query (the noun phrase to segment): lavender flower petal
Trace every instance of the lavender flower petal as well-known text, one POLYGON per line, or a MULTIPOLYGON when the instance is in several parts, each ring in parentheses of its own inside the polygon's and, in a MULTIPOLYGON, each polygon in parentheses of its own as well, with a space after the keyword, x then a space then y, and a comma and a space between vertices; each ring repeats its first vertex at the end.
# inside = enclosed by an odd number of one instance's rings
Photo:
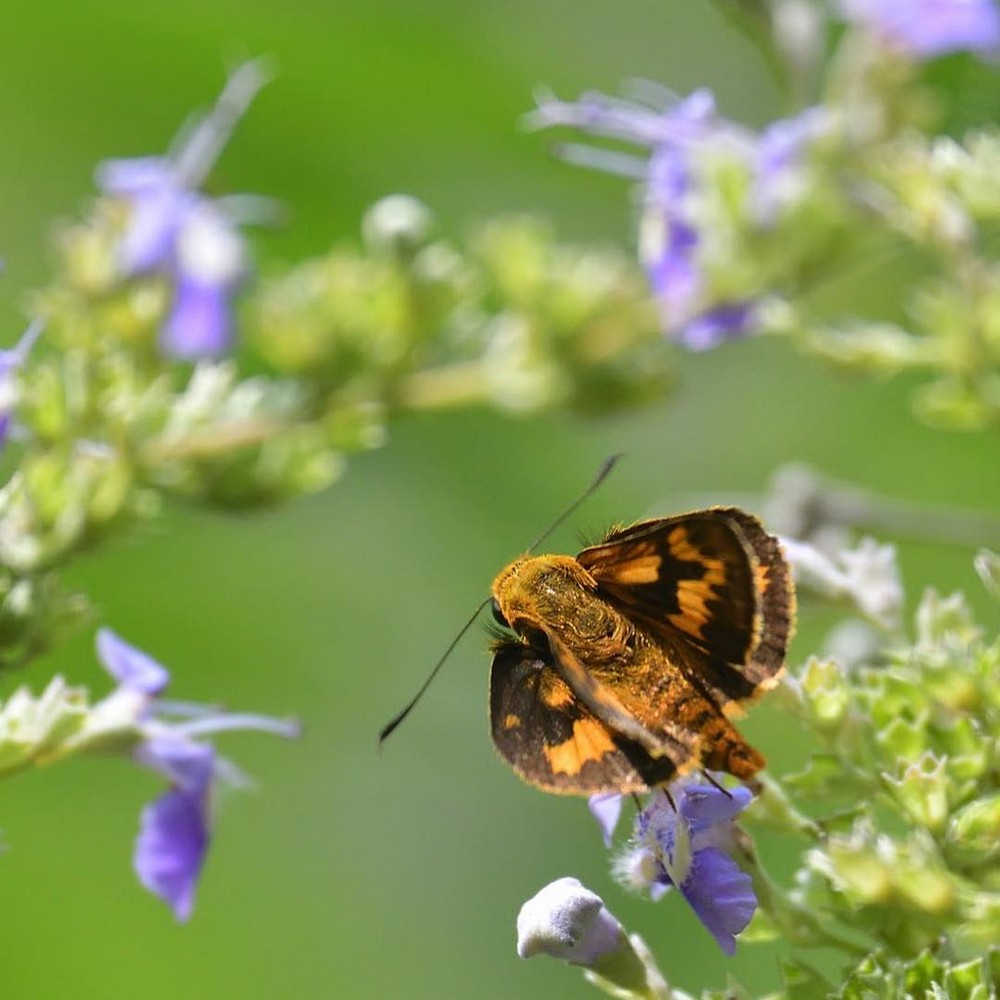
POLYGON ((678 335, 678 340, 691 351, 701 352, 712 349, 729 340, 738 339, 748 334, 752 329, 755 316, 755 303, 747 301, 720 305, 701 314, 685 325, 678 335))
POLYGON ((730 791, 681 779, 670 788, 674 804, 661 792, 654 793, 645 808, 637 814, 631 847, 616 861, 616 875, 628 886, 646 889, 654 900, 660 898, 671 886, 675 886, 728 955, 735 951, 735 937, 748 923, 757 905, 751 880, 728 854, 733 842, 732 820, 751 802, 752 796, 748 789, 737 788, 730 791))
POLYGON ((136 750, 135 757, 138 762, 166 776, 173 784, 187 793, 199 796, 208 788, 214 776, 216 763, 215 753, 211 746, 197 743, 185 737, 168 733, 147 739, 136 750))
POLYGON ((1000 49, 1000 11, 992 0, 840 0, 840 10, 847 20, 864 25, 891 45, 919 59, 927 59, 958 51, 969 51, 984 55, 995 55, 1000 49))
POLYGON ((171 789, 143 810, 134 855, 134 868, 141 883, 168 903, 179 921, 186 921, 191 915, 197 882, 203 865, 209 841, 204 795, 195 795, 179 789, 171 789))
POLYGON ((606 846, 611 847, 613 834, 620 817, 623 797, 620 793, 598 793, 589 797, 588 808, 601 828, 604 840, 606 846))
POLYGON ((736 946, 735 936, 747 926, 757 906, 751 878, 733 860, 717 848, 707 847, 695 852, 687 877, 678 888, 704 925, 712 934, 727 955, 734 955, 736 946))
POLYGON ((200 281, 190 275, 180 275, 173 307, 160 336, 160 344, 165 354, 180 360, 193 360, 221 355, 227 350, 231 339, 231 326, 228 289, 212 283, 200 281))
POLYGON ((111 629, 103 628, 98 631, 96 641, 98 656, 104 666, 120 686, 130 691, 152 696, 160 694, 168 685, 170 678, 169 672, 146 653, 127 643, 111 629))

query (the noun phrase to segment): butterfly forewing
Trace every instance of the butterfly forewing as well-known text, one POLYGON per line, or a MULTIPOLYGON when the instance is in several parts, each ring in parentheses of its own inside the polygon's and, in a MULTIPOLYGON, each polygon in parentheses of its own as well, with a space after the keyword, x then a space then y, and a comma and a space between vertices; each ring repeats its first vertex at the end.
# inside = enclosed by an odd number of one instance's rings
POLYGON ((740 703, 771 686, 784 661, 789 636, 793 597, 786 564, 776 540, 765 532, 757 520, 736 508, 717 508, 676 517, 643 522, 612 533, 600 544, 583 550, 577 558, 596 580, 600 593, 664 646, 664 650, 719 707, 732 714, 740 703))
POLYGON ((593 575, 600 587, 625 613, 658 626, 668 626, 702 648, 710 649, 730 662, 743 662, 755 641, 756 605, 752 558, 742 540, 725 519, 707 513, 640 523, 611 535, 599 545, 581 551, 577 560, 593 575))

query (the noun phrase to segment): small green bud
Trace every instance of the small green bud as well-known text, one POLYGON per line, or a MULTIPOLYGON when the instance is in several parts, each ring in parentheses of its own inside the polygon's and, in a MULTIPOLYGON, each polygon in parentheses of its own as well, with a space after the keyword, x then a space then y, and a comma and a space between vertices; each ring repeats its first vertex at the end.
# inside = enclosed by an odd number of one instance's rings
POLYGON ((898 761, 911 761, 919 757, 927 748, 926 721, 922 719, 917 721, 910 721, 901 717, 897 717, 883 728, 876 730, 874 734, 876 743, 882 753, 883 758, 894 768, 898 761))
MULTIPOLYGON (((913 908, 925 914, 943 917, 952 911, 957 901, 957 891, 953 880, 941 860, 933 841, 924 833, 918 830, 895 851, 895 862, 892 872, 895 893, 897 897, 908 902, 913 908)), ((926 930, 931 934, 933 929, 928 926, 926 930)))
POLYGON ((948 824, 945 842, 946 847, 955 852, 962 858, 974 863, 987 863, 1000 856, 1000 792, 995 792, 962 807, 951 818, 948 824))
POLYGON ((980 634, 964 596, 958 592, 943 598, 934 590, 929 588, 925 592, 916 612, 917 646, 934 648, 946 642, 967 644, 978 638, 980 634))
POLYGON ((433 215, 429 208, 416 198, 408 195, 398 194, 384 197, 369 208, 363 219, 362 232, 366 246, 373 254, 408 259, 421 247, 426 244, 433 226, 433 215))
POLYGON ((981 726, 968 716, 963 716, 948 724, 938 724, 929 728, 930 741, 944 758, 949 777, 956 782, 975 782, 988 773, 993 764, 994 752, 993 737, 988 733, 984 733, 981 726))
POLYGON ((807 857, 809 865, 822 874, 854 905, 887 904, 893 896, 893 872, 896 862, 896 851, 894 843, 883 835, 876 836, 867 822, 858 822, 848 835, 836 835, 829 838, 825 848, 810 851, 807 857))
POLYGON ((926 751, 913 763, 905 767, 899 779, 885 774, 885 779, 896 799, 913 821, 933 833, 938 833, 943 829, 948 819, 948 782, 946 776, 945 761, 926 751))
POLYGON ((0 708, 0 775, 20 769, 68 740, 82 728, 87 719, 86 695, 82 690, 68 687, 62 677, 56 676, 51 680, 43 693, 36 698, 24 687, 18 688, 0 708))
POLYGON ((843 673, 839 665, 833 660, 821 660, 815 657, 810 657, 800 677, 800 684, 804 702, 810 718, 820 730, 835 731, 843 720, 850 701, 850 693, 843 673))

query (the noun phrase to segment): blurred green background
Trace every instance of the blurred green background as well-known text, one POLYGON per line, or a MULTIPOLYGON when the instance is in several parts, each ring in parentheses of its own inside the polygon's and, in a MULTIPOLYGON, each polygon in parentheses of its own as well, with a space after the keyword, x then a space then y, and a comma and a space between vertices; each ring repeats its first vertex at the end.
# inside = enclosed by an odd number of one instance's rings
MULTIPOLYGON (((496 759, 486 732, 486 638, 470 633, 419 710, 377 756, 375 732, 413 691, 502 567, 582 488, 606 454, 622 450, 630 457, 584 511, 550 541, 554 550, 575 551, 576 531, 762 490, 775 467, 794 458, 891 496, 933 504, 1000 510, 1000 471, 995 438, 934 432, 912 422, 906 385, 845 382, 791 355, 783 344, 746 343, 684 360, 679 391, 658 408, 597 423, 560 415, 517 421, 486 412, 420 417, 394 427, 387 448, 352 461, 345 479, 326 494, 252 517, 180 509, 74 565, 70 580, 88 592, 109 624, 173 668, 173 696, 302 717, 306 736, 294 744, 235 734, 222 748, 260 780, 258 792, 225 798, 192 923, 183 927, 134 880, 129 861, 140 807, 160 790, 153 777, 121 761, 81 760, 5 784, 0 820, 8 850, 0 859, 5 997, 383 997, 488 998, 588 996, 590 989, 572 969, 514 955, 514 918, 522 901, 555 876, 577 874, 649 942, 678 986, 721 986, 730 971, 754 990, 776 984, 775 948, 744 947, 729 961, 676 897, 655 905, 629 897, 611 882, 604 848, 581 800, 547 797, 523 785, 496 759)), ((539 83, 567 97, 591 86, 613 91, 631 75, 655 78, 682 92, 709 84, 727 116, 758 124, 780 114, 778 97, 756 52, 703 0, 508 0, 267 0, 56 3, 7 5, 0 40, 0 88, 5 154, 0 159, 0 314, 10 343, 20 330, 26 293, 46 280, 52 223, 73 216, 91 191, 92 166, 102 158, 162 152, 187 113, 212 101, 228 66, 249 55, 271 54, 280 71, 241 126, 213 178, 214 190, 273 194, 289 208, 286 227, 257 239, 259 266, 321 252, 334 240, 354 239, 364 207, 382 194, 405 190, 427 201, 453 233, 500 210, 550 212, 563 238, 627 243, 631 219, 623 185, 552 161, 546 140, 516 127, 539 83)), ((905 542, 900 555, 913 599, 927 583, 969 589, 983 615, 996 614, 980 591, 968 550, 905 542)), ((23 680, 40 688, 54 670, 106 691, 88 633, 20 676, 0 679, 0 698, 23 680)), ((794 766, 805 750, 797 732, 764 703, 745 728, 779 768, 794 766)), ((897 312, 881 261, 881 271, 856 276, 881 313, 897 312)), ((804 657, 830 622, 806 609, 794 650, 804 657)), ((764 853, 780 872, 791 867, 793 843, 765 842, 764 853)), ((842 298, 858 291, 841 284, 827 293, 842 298)))

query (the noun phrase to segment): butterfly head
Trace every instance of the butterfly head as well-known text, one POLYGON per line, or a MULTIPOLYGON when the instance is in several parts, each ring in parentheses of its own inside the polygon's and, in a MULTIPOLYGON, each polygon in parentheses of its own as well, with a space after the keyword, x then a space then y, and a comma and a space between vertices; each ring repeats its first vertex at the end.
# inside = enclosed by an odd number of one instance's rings
POLYGON ((595 585, 593 578, 574 558, 562 555, 524 556, 513 561, 498 574, 492 585, 492 611, 495 621, 503 627, 512 629, 531 643, 538 633, 540 624, 561 620, 567 607, 578 601, 582 591, 592 591, 595 585))

